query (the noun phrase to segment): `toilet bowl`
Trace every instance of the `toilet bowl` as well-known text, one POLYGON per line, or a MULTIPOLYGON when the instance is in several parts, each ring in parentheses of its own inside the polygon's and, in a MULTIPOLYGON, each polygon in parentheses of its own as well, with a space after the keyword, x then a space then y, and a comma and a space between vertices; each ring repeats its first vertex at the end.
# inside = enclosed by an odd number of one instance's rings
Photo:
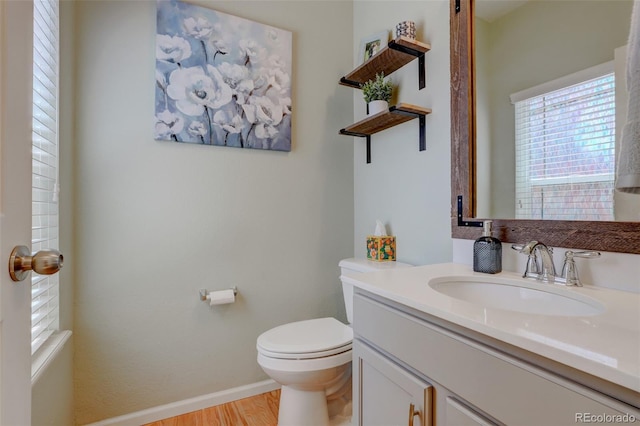
MULTIPOLYGON (((330 418, 337 414, 350 415, 349 410, 352 397, 351 371, 353 332, 351 327, 333 318, 320 318, 285 324, 264 332, 257 338, 258 363, 268 376, 281 385, 278 421, 278 426, 326 426, 330 424, 330 418)), ((344 259, 340 264, 342 275, 411 266, 398 262, 379 263, 360 259, 344 259)), ((352 317, 353 287, 343 281, 343 290, 347 318, 350 324, 352 317)))
POLYGON ((278 425, 329 425, 328 399, 336 399, 345 396, 345 402, 350 401, 350 395, 340 395, 350 390, 351 372, 351 351, 353 336, 352 329, 333 318, 321 318, 285 324, 270 330, 259 336, 257 343, 258 363, 265 372, 281 386, 280 402, 278 420, 278 425))

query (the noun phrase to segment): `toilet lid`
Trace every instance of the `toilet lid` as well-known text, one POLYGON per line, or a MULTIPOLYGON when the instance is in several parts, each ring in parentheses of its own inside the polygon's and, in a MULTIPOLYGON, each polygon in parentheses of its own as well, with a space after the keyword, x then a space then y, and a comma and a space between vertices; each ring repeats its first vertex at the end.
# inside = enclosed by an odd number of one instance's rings
POLYGON ((351 349, 353 337, 353 332, 351 328, 333 318, 321 318, 290 323, 276 327, 261 334, 257 340, 257 350, 264 355, 276 358, 291 359, 305 359, 316 358, 333 355, 351 349))

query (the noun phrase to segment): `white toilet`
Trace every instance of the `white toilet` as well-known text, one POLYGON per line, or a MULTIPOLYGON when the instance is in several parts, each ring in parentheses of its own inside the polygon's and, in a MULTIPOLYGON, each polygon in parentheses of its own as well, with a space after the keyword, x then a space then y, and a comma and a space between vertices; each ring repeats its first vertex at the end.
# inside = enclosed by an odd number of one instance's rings
MULTIPOLYGON (((351 327, 333 318, 321 318, 290 323, 276 327, 261 334, 257 339, 258 363, 271 378, 281 385, 281 390, 278 421, 278 426, 329 426, 329 419, 337 414, 344 414, 343 408, 351 402, 351 366, 353 333, 351 327)), ((374 262, 362 259, 343 259, 339 264, 343 275, 412 266, 398 262, 374 262)), ((347 317, 351 324, 353 312, 353 287, 342 280, 343 292, 347 317)))

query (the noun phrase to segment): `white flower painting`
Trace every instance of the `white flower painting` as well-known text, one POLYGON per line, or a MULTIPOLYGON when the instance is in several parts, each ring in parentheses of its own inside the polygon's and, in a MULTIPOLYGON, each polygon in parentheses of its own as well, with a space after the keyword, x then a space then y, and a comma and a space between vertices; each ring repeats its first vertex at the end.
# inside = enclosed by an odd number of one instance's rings
POLYGON ((291 88, 292 36, 290 32, 198 6, 174 0, 157 0, 155 139, 189 143, 284 151, 291 151, 291 88))

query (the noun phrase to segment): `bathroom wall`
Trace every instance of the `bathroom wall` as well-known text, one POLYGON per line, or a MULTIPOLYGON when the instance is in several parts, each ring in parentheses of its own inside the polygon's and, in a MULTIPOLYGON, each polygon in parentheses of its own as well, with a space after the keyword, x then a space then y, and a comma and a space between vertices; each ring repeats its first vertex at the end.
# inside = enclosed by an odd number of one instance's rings
POLYGON ((352 92, 336 83, 352 67, 353 9, 351 1, 215 1, 197 0, 197 4, 292 31, 294 43, 293 98, 293 149, 289 154, 154 141, 155 1, 77 1, 76 138, 76 190, 75 372, 76 422, 83 424, 267 379, 256 362, 255 340, 261 332, 285 322, 327 315, 345 320, 337 261, 353 255, 354 209, 353 147, 349 138, 337 135, 340 127, 353 120, 352 92), (237 303, 213 308, 198 299, 198 288, 220 289, 236 285, 239 291, 237 303))
POLYGON ((74 400, 73 377, 73 336, 61 350, 36 383, 32 385, 31 424, 37 426, 51 426, 74 425, 74 400))
MULTIPOLYGON (((76 83, 64 93, 75 93, 75 128, 66 130, 73 148, 62 153, 67 166, 63 182, 70 186, 61 208, 68 210, 61 226, 66 253, 65 270, 75 289, 75 318, 63 317, 64 327, 73 327, 76 423, 86 423, 266 379, 255 362, 255 339, 260 332, 280 323, 322 315, 344 317, 336 264, 341 257, 365 256, 364 239, 380 218, 398 238, 398 260, 421 264, 451 261, 468 262, 472 240, 451 240, 449 227, 450 191, 449 1, 332 1, 214 1, 198 0, 198 4, 294 31, 294 150, 287 154, 157 142, 153 140, 153 112, 155 1, 96 1, 62 2, 76 14, 75 72, 64 72, 64 81, 76 83), (337 130, 365 116, 359 91, 336 85, 339 77, 351 70, 360 39, 409 18, 418 24, 418 38, 433 45, 427 56, 427 88, 417 91, 417 61, 392 74, 392 80, 400 86, 395 99, 433 108, 427 119, 427 150, 419 153, 417 120, 377 134, 372 139, 372 164, 365 163, 364 140, 337 135, 337 130), (196 298, 200 287, 221 288, 236 284, 241 292, 236 304, 212 309, 196 298)), ((66 346, 53 368, 34 387, 33 424, 70 424, 71 346, 66 346)), ((597 261, 586 268, 586 275, 600 281, 619 265, 625 271, 616 283, 632 283, 639 274, 637 256, 608 253, 604 269, 597 261)), ((71 286, 62 285, 62 304, 71 303, 71 286)), ((519 271, 518 260, 506 260, 505 265, 519 271)), ((63 41, 73 26, 62 24, 63 41)))
MULTIPOLYGON (((418 40, 431 44, 431 50, 426 53, 426 88, 418 90, 418 61, 413 61, 391 75, 390 79, 397 86, 392 103, 401 102, 432 108, 433 113, 426 116, 426 151, 418 151, 418 121, 414 120, 372 136, 372 163, 366 164, 364 138, 344 138, 354 146, 354 168, 355 224, 354 243, 356 256, 366 257, 365 236, 374 232, 376 218, 387 224, 389 233, 396 235, 398 259, 415 265, 451 261, 451 244, 449 220, 450 208, 450 117, 449 2, 445 0, 432 1, 354 1, 354 59, 361 39, 382 30, 390 30, 390 37, 395 38, 395 24, 404 20, 412 20, 416 22, 418 40)), ((353 90, 354 119, 359 120, 365 116, 365 104, 360 91, 353 90)), ((344 118, 342 127, 351 123, 344 118)))

